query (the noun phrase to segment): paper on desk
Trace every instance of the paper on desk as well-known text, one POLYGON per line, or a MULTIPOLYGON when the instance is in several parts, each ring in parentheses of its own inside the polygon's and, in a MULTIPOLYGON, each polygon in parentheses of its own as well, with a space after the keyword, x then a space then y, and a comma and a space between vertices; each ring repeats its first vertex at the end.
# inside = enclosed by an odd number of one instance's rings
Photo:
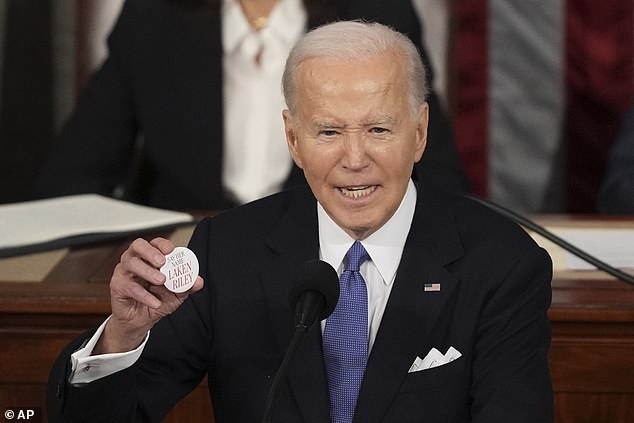
MULTIPOLYGON (((576 247, 617 268, 624 269, 634 269, 634 228, 593 228, 547 227, 548 230, 576 247)), ((538 243, 548 251, 553 259, 556 269, 558 264, 566 270, 594 270, 594 266, 555 245, 536 234, 532 234, 538 243)))
POLYGON ((187 213, 177 212, 142 206, 93 194, 78 195, 10 204, 0 205, 0 257, 8 256, 77 244, 83 242, 95 241, 157 229, 176 227, 193 221, 193 217, 187 213))

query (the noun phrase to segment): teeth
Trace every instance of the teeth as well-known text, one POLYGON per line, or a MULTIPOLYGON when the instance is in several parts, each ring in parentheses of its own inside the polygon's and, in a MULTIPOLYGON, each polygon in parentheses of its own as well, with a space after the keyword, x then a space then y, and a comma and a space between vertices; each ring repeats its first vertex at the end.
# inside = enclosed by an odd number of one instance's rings
POLYGON ((370 194, 375 190, 375 186, 360 186, 362 187, 357 187, 341 188, 340 191, 347 197, 355 199, 363 197, 370 194))

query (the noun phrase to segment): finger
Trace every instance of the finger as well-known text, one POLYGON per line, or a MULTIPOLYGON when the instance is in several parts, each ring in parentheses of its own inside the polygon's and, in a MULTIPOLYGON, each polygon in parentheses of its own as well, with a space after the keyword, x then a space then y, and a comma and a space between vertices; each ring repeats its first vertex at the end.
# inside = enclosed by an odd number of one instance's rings
POLYGON ((111 300, 126 304, 130 301, 136 301, 153 308, 157 308, 161 306, 161 301, 156 297, 149 293, 145 287, 143 281, 123 269, 123 265, 120 263, 115 267, 110 284, 111 292, 111 300))
POLYGON ((165 262, 165 257, 161 250, 160 250, 150 242, 141 238, 137 238, 131 243, 126 252, 122 256, 122 261, 126 255, 130 257, 139 257, 155 267, 161 267, 165 262))
POLYGON ((127 277, 137 277, 154 285, 161 285, 165 283, 166 278, 164 274, 162 273, 155 267, 139 257, 136 256, 132 256, 121 262, 122 270, 127 277))
POLYGON ((194 284, 190 290, 187 292, 192 293, 194 293, 200 291, 204 286, 204 281, 202 277, 198 276, 194 284))
POLYGON ((130 283, 125 285, 124 297, 134 300, 153 309, 159 309, 162 305, 161 300, 154 295, 139 283, 130 283))
POLYGON ((185 300, 188 296, 197 292, 201 290, 204 286, 204 281, 202 277, 198 276, 195 282, 192 286, 191 288, 184 292, 180 293, 174 293, 172 294, 181 300, 181 302, 185 300))
POLYGON ((157 311, 162 315, 166 315, 170 314, 174 311, 184 302, 188 295, 186 294, 177 294, 170 291, 166 288, 162 286, 149 286, 149 291, 161 301, 161 307, 157 311))
POLYGON ((159 298, 163 304, 162 308, 166 310, 167 313, 171 313, 183 304, 189 296, 201 290, 204 285, 203 279, 198 277, 194 285, 187 291, 180 293, 175 293, 170 291, 164 287, 153 286, 149 288, 153 294, 159 298))
POLYGON ((170 253, 174 250, 175 246, 170 240, 164 238, 158 237, 150 241, 150 244, 160 250, 163 255, 166 255, 170 253))
POLYGON ((138 237, 121 256, 121 262, 123 271, 139 277, 154 284, 161 284, 165 282, 165 277, 157 269, 161 267, 165 262, 165 257, 160 250, 144 239, 138 237))

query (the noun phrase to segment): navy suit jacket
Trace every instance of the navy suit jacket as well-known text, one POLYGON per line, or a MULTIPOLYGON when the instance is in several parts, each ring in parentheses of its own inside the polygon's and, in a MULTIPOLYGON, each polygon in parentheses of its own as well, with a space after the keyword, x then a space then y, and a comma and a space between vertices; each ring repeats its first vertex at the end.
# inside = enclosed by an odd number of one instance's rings
MULTIPOLYGON (((47 160, 41 168, 33 195, 43 197, 90 192, 111 195, 117 186, 124 187, 124 199, 163 208, 220 210, 232 205, 225 197, 222 182, 223 131, 223 80, 220 6, 216 4, 204 9, 191 10, 182 5, 185 0, 127 0, 108 41, 109 56, 87 85, 73 115, 51 147, 47 160)), ((408 35, 421 50, 421 29, 410 0, 306 0, 310 28, 335 18, 346 19, 362 18, 380 21, 408 35)), ((449 191, 468 191, 468 184, 457 154, 450 125, 433 93, 428 99, 430 106, 430 124, 427 150, 417 170, 438 186, 449 191)), ((286 183, 286 187, 304 184, 303 174, 295 166, 286 183)))
MULTIPOLYGON (((553 401, 547 359, 550 337, 547 313, 551 297, 551 263, 547 254, 519 227, 468 199, 439 193, 420 185, 414 218, 387 306, 368 362, 357 405, 354 422, 419 422, 544 423, 553 421, 553 401), (434 346, 444 354, 451 345, 463 355, 447 365, 408 374, 408 370, 418 355, 422 359, 434 346), (440 283, 439 292, 425 292, 425 283, 440 283)), ((216 422, 260 422, 267 394, 293 332, 293 314, 287 302, 287 292, 298 264, 319 257, 316 201, 307 188, 295 189, 240 207, 199 223, 189 246, 197 253, 206 287, 189 298, 174 314, 160 321, 153 329, 141 358, 132 367, 79 388, 67 385, 69 355, 86 337, 78 339, 62 353, 51 373, 49 388, 49 417, 52 422, 158 421, 207 374, 216 422)), ((328 423, 329 404, 319 325, 315 325, 308 333, 283 382, 275 405, 273 422, 328 423)))

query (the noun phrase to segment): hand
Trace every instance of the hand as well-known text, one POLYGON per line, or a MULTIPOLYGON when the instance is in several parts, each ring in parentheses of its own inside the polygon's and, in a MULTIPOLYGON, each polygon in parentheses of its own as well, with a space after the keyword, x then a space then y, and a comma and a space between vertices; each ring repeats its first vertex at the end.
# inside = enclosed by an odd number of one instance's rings
POLYGON ((175 247, 173 243, 163 238, 156 238, 149 242, 140 238, 134 241, 122 255, 120 261, 115 268, 110 283, 110 288, 112 316, 93 351, 94 354, 129 351, 139 346, 150 328, 162 318, 174 312, 186 299, 189 295, 202 289, 204 280, 199 276, 191 289, 184 293, 176 294, 164 288, 165 276, 158 270, 165 262, 165 255, 171 252, 175 247))

